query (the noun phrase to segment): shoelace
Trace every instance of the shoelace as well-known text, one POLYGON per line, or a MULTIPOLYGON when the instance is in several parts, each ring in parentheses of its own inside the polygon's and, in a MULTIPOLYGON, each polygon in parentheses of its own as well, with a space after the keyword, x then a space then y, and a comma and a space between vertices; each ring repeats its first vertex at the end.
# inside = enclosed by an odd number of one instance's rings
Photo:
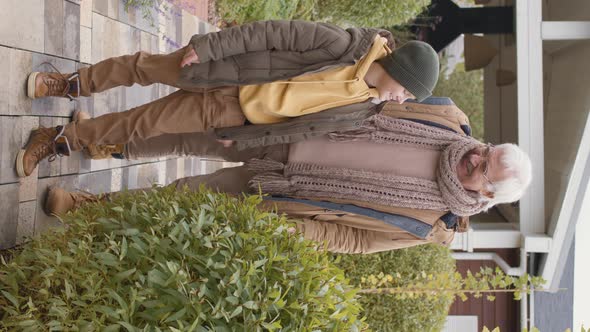
POLYGON ((56 143, 59 138, 63 136, 69 153, 72 151, 70 146, 69 141, 66 136, 63 135, 64 131, 65 131, 65 127, 61 127, 61 128, 57 135, 49 140, 42 144, 40 149, 33 151, 33 155, 39 160, 45 159, 43 158, 48 155, 48 162, 52 162, 56 160, 57 156, 62 156, 62 153, 58 152, 56 147, 56 143))
POLYGON ((76 85, 78 96, 80 89, 80 83, 78 77, 78 72, 67 78, 59 71, 54 65, 49 62, 44 62, 40 65, 47 64, 56 72, 61 76, 61 79, 56 79, 49 77, 44 77, 43 82, 48 86, 50 94, 63 96, 68 97, 70 101, 76 99, 69 93, 70 87, 70 81, 76 79, 76 85))

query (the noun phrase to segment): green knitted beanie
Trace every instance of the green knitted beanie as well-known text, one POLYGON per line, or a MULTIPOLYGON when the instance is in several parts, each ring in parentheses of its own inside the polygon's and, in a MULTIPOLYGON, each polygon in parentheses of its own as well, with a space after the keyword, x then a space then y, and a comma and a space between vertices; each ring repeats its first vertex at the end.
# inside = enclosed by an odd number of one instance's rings
POLYGON ((377 62, 382 65, 389 74, 420 101, 422 101, 432 95, 432 92, 437 82, 439 74, 439 59, 437 54, 429 44, 419 41, 410 41, 399 48, 393 51, 393 53, 378 60, 377 62))

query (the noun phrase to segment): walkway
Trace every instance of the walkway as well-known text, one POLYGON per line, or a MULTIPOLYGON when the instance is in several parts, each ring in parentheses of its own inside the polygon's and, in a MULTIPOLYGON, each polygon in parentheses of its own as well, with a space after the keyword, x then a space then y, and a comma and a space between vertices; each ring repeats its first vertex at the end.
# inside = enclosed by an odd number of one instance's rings
POLYGON ((223 162, 198 158, 179 158, 171 157, 130 162, 117 160, 99 161, 86 160, 80 152, 49 163, 45 160, 29 178, 19 179, 14 170, 14 161, 17 153, 27 140, 30 131, 38 126, 53 126, 67 123, 74 109, 84 110, 95 116, 110 112, 123 111, 169 94, 174 90, 166 86, 118 88, 74 102, 56 98, 33 100, 26 97, 25 85, 28 72, 51 69, 40 64, 50 62, 61 71, 67 73, 109 57, 132 53, 142 50, 154 53, 170 52, 187 43, 193 34, 207 32, 215 28, 203 21, 207 16, 207 0, 166 0, 176 5, 151 11, 156 20, 151 24, 136 8, 127 13, 124 9, 123 0, 2 0, 0 14, 0 104, 0 249, 11 247, 49 227, 60 225, 59 221, 44 214, 41 203, 48 185, 56 184, 71 189, 79 189, 97 193, 145 187, 153 183, 166 184, 180 177, 212 172, 223 166, 223 162))

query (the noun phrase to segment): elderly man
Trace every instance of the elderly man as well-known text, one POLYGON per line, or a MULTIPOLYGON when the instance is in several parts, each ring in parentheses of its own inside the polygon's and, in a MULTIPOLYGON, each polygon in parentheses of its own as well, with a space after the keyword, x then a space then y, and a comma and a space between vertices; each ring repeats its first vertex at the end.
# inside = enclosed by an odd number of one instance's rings
MULTIPOLYGON (((485 145, 470 137, 467 117, 447 98, 429 98, 423 103, 386 103, 367 108, 361 117, 352 110, 346 118, 341 110, 336 115, 327 111, 272 125, 257 125, 219 129, 215 132, 180 135, 164 135, 144 141, 127 143, 123 152, 126 158, 171 154, 216 155, 230 161, 245 161, 245 165, 221 170, 212 174, 180 179, 170 185, 198 189, 200 184, 228 193, 257 192, 268 194, 263 205, 302 220, 297 226, 306 238, 326 243, 330 251, 348 253, 370 253, 428 243, 449 244, 455 232, 466 228, 468 216, 484 211, 496 204, 518 200, 532 179, 530 159, 516 145, 506 144, 497 146, 485 145), (218 139, 236 142, 227 148, 218 139)), ((46 212, 60 215, 95 197, 51 188, 46 204, 46 212)))

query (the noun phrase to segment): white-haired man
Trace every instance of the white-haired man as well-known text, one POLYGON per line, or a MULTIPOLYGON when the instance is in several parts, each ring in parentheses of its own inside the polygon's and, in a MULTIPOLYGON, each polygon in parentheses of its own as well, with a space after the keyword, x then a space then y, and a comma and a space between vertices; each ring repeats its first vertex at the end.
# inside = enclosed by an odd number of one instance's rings
MULTIPOLYGON (((483 144, 471 137, 467 117, 447 98, 431 98, 422 103, 387 103, 365 109, 360 122, 355 109, 346 116, 339 109, 337 121, 329 111, 298 118, 280 124, 236 127, 194 134, 165 135, 143 141, 132 141, 117 152, 130 159, 143 156, 178 154, 219 156, 229 161, 244 161, 246 165, 220 170, 212 174, 180 179, 169 185, 179 188, 185 186, 197 190, 202 183, 223 193, 261 192, 266 194, 263 208, 275 209, 303 221, 296 225, 306 238, 326 243, 329 251, 348 253, 370 253, 428 243, 450 244, 455 232, 466 229, 468 216, 484 211, 496 204, 515 201, 521 197, 531 180, 531 164, 527 155, 515 145, 505 144, 495 146, 483 144), (219 140, 234 142, 228 148, 219 140)), ((46 212, 59 215, 97 197, 51 188, 46 203, 46 212)))

